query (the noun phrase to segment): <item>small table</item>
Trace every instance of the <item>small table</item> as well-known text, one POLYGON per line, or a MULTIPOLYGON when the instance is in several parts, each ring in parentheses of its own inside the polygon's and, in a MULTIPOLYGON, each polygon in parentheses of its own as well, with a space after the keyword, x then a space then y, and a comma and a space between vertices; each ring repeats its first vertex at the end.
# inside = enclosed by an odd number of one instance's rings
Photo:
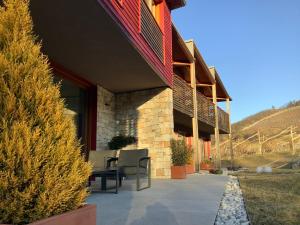
POLYGON ((101 171, 93 171, 91 176, 96 177, 101 177, 101 190, 102 192, 111 193, 118 193, 118 187, 122 185, 122 178, 126 176, 122 173, 121 174, 118 168, 112 168, 114 169, 109 169, 101 171), (107 179, 109 178, 114 179, 116 183, 115 187, 115 191, 113 192, 108 192, 107 189, 107 179))

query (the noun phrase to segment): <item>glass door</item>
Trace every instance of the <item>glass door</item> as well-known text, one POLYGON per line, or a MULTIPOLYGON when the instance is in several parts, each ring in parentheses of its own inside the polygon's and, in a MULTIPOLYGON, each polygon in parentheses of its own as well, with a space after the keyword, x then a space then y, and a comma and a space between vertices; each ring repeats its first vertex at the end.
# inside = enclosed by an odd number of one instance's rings
POLYGON ((81 140, 81 143, 83 146, 82 152, 85 153, 87 149, 88 139, 88 97, 87 90, 84 89, 72 82, 55 76, 54 81, 57 82, 61 82, 61 97, 65 99, 65 114, 72 118, 76 126, 77 133, 77 137, 81 140))

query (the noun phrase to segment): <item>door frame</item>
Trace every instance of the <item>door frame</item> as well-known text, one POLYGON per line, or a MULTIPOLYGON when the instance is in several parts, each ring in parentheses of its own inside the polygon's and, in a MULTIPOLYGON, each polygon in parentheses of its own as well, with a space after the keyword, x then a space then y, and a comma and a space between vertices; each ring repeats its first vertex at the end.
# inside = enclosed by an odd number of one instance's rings
POLYGON ((61 78, 70 81, 76 85, 77 86, 85 90, 86 90, 87 96, 87 108, 88 106, 87 113, 87 123, 86 146, 84 150, 86 160, 88 159, 89 151, 92 150, 96 150, 96 144, 97 122, 97 86, 86 80, 79 75, 69 70, 57 63, 52 61, 50 61, 50 65, 54 73, 58 75, 61 78))

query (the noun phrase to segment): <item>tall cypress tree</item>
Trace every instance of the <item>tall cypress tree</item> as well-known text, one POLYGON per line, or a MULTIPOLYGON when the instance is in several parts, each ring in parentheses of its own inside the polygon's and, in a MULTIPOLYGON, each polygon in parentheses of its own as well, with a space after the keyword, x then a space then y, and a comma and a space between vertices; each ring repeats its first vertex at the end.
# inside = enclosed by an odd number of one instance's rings
POLYGON ((29 10, 29 0, 4 0, 0 9, 0 223, 24 224, 81 207, 87 195, 86 182, 91 170, 90 165, 86 163, 80 153, 80 144, 76 137, 76 129, 72 120, 64 115, 64 102, 60 97, 59 86, 53 83, 53 76, 49 67, 47 57, 41 53, 41 47, 33 33, 33 25, 29 10))

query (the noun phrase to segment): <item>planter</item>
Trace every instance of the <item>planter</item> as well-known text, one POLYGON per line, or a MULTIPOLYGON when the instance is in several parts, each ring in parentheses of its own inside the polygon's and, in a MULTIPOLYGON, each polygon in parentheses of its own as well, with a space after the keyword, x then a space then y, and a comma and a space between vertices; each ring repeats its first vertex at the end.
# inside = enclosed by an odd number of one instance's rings
POLYGON ((201 163, 200 165, 200 169, 203 170, 208 170, 208 171, 212 169, 214 169, 214 165, 210 163, 201 163))
POLYGON ((174 179, 185 179, 186 177, 186 166, 171 166, 171 178, 174 179))
POLYGON ((195 173, 195 168, 194 164, 187 164, 186 166, 185 164, 186 170, 186 174, 191 174, 195 173))
MULTIPOLYGON (((84 206, 78 209, 74 210, 58 215, 54 216, 31 223, 28 225, 68 225, 66 224, 75 225, 96 225, 96 205, 84 205, 84 206)), ((0 225, 4 225, 5 224, 0 224, 0 225)))

